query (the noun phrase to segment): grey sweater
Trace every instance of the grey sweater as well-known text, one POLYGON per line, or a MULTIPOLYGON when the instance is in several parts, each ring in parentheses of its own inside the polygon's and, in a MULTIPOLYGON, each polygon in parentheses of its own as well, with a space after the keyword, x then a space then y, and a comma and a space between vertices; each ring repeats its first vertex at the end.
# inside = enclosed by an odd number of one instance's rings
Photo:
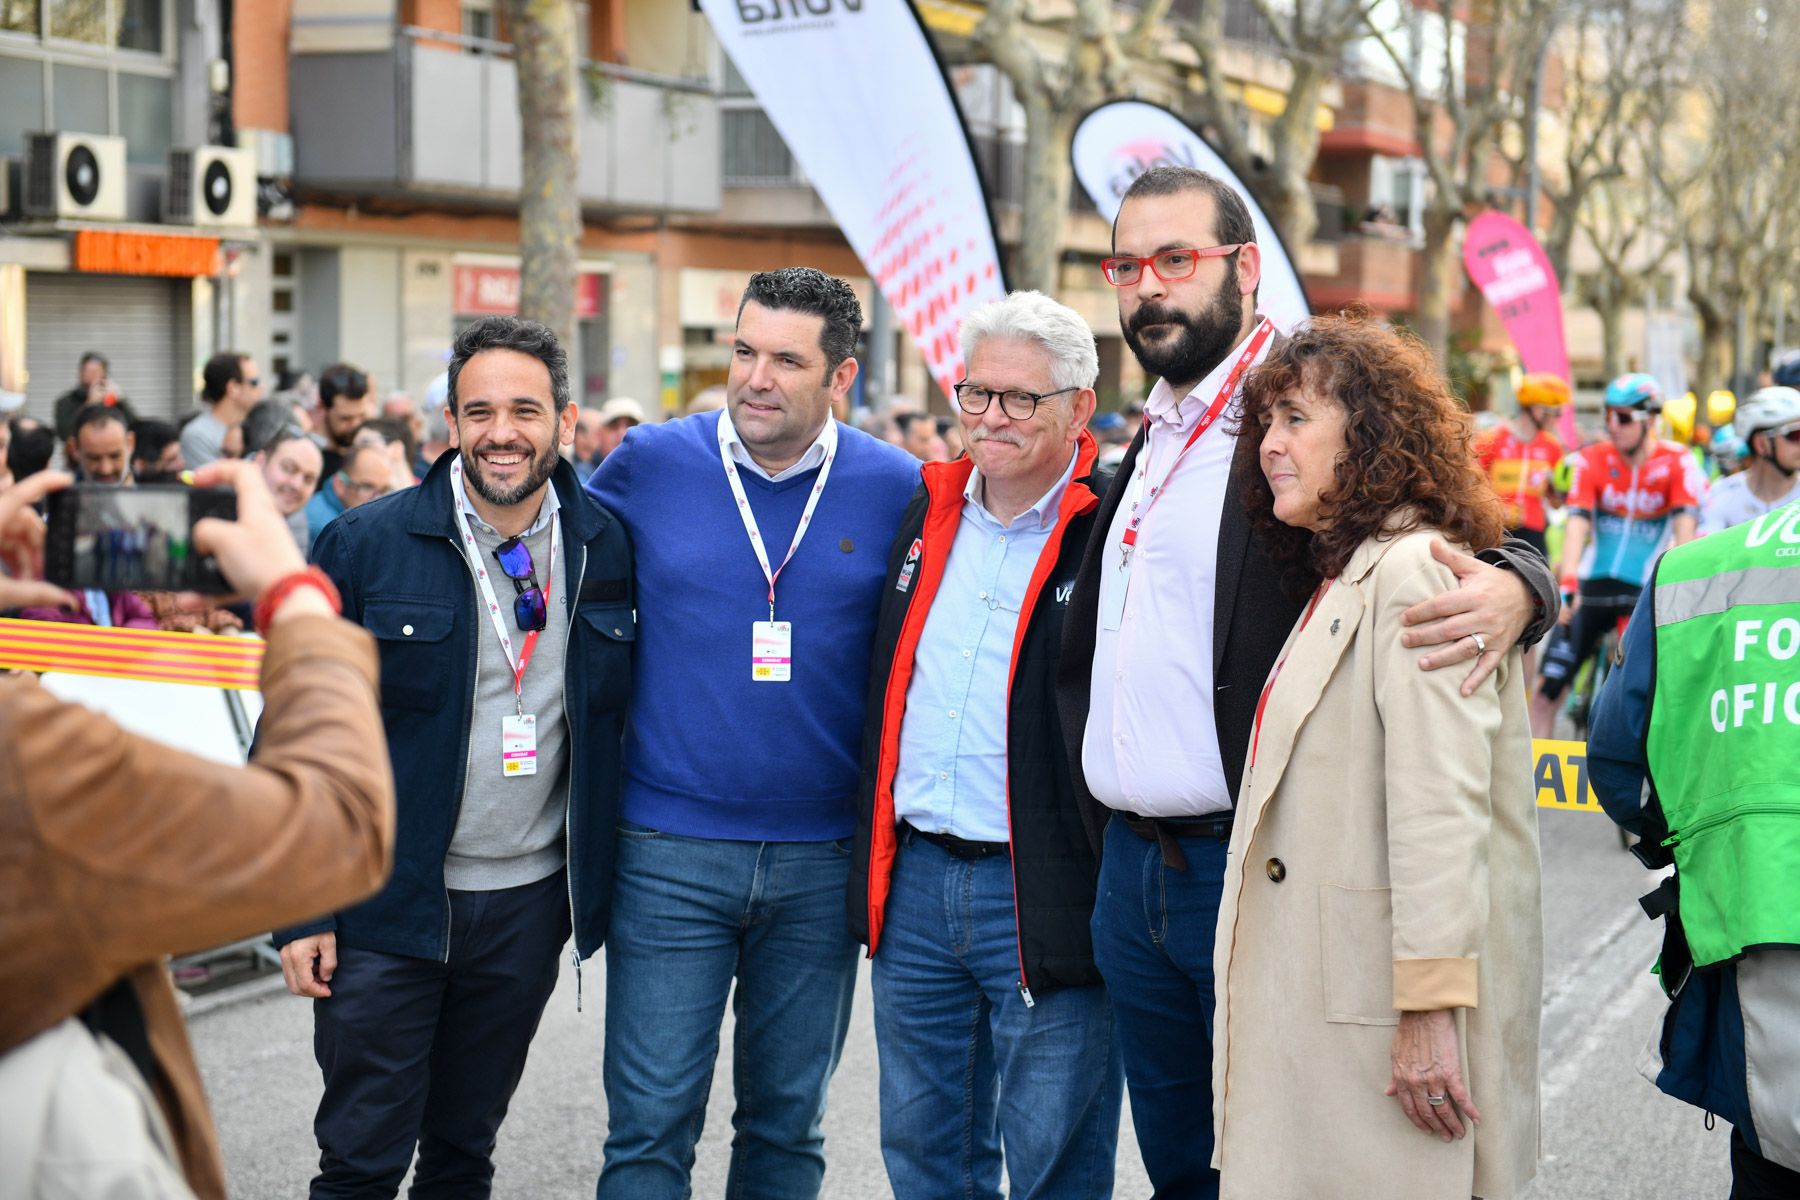
MULTIPOLYGON (((563 698, 570 609, 562 588, 567 578, 564 562, 555 563, 548 626, 539 636, 523 681, 522 708, 536 717, 538 758, 535 775, 505 777, 502 773, 502 721, 516 714, 512 670, 486 611, 476 612, 478 663, 464 792, 444 869, 446 886, 452 890, 487 891, 520 886, 541 880, 563 867, 569 760, 563 698)), ((518 630, 511 611, 515 588, 500 570, 493 552, 504 539, 472 518, 470 525, 516 651, 522 654, 526 635, 518 630)), ((550 582, 551 523, 526 538, 540 585, 550 582)), ((481 592, 470 571, 478 602, 481 592)))

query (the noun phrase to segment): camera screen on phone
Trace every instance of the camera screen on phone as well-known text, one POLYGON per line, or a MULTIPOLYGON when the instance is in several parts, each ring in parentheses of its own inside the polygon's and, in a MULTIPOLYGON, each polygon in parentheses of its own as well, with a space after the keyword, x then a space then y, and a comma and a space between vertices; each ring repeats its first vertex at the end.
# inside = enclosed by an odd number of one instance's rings
POLYGON ((90 492, 77 514, 74 550, 75 574, 94 581, 102 589, 174 589, 187 586, 192 549, 188 497, 180 492, 136 492, 120 488, 110 494, 90 492))

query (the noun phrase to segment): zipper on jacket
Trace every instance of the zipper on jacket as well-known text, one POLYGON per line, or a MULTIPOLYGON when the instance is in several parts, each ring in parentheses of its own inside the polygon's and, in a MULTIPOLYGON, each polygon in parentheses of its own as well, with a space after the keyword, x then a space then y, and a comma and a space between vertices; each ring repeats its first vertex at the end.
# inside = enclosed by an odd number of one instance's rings
POLYGON ((565 866, 566 886, 571 922, 571 959, 577 982, 576 1010, 582 1012, 582 982, 579 940, 576 931, 576 913, 574 893, 574 861, 572 841, 572 812, 574 800, 575 740, 567 703, 568 649, 573 640, 578 612, 580 590, 588 559, 588 546, 583 544, 581 562, 577 572, 575 586, 570 595, 568 627, 565 644, 565 687, 560 697, 565 726, 565 736, 569 749, 567 790, 565 805, 565 866))
MULTIPOLYGON (((478 684, 479 664, 478 639, 480 634, 478 618, 470 642, 470 663, 469 678, 471 682, 466 694, 463 728, 470 732, 465 735, 465 762, 462 775, 454 791, 451 831, 452 840, 469 778, 473 767, 473 736, 472 732, 474 696, 478 684)), ((439 961, 448 965, 452 926, 451 900, 446 881, 444 886, 443 935, 439 961)), ((453 546, 466 571, 468 567, 467 553, 463 545, 454 536, 447 539, 453 546)), ((479 601, 475 609, 479 614, 479 601)))
POLYGON ((1746 805, 1710 815, 1704 819, 1684 829, 1673 832, 1660 843, 1665 848, 1672 848, 1702 832, 1741 815, 1780 813, 1800 814, 1800 804, 1771 802, 1746 805))

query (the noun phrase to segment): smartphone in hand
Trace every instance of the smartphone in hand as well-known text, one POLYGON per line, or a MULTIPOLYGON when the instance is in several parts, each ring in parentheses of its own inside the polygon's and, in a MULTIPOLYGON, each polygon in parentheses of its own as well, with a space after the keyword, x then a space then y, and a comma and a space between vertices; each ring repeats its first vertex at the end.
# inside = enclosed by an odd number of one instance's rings
POLYGON ((236 493, 228 488, 197 489, 181 484, 150 484, 135 486, 80 484, 49 495, 44 567, 46 580, 67 589, 96 589, 104 591, 189 591, 228 595, 232 590, 219 573, 216 562, 193 547, 193 525, 203 517, 236 518, 236 493))

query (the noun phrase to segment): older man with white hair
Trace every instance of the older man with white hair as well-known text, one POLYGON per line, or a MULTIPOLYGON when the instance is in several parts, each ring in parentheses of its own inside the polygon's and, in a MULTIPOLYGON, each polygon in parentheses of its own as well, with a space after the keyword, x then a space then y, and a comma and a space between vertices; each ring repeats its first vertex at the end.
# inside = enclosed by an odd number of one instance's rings
POLYGON ((881 1140, 895 1195, 1001 1195, 1002 1165, 1014 1198, 1109 1195, 1124 1079, 1089 935, 1099 854, 1082 814, 1056 712, 1055 681, 1067 603, 1106 483, 1093 477, 1098 448, 1085 427, 1094 410, 1098 363, 1093 335, 1079 314, 1037 292, 1019 292, 970 314, 960 333, 967 374, 955 391, 967 457, 928 465, 894 544, 878 627, 849 903, 852 930, 870 947, 881 1080, 881 1140))

